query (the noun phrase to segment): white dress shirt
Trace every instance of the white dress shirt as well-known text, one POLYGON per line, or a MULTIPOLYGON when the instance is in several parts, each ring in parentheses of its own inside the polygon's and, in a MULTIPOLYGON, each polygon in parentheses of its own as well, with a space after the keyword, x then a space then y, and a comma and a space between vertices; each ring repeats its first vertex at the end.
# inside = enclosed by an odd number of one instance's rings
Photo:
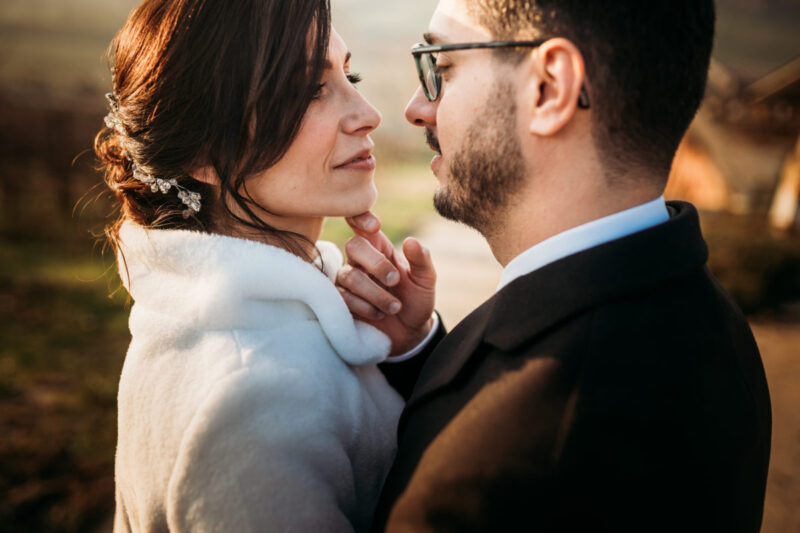
POLYGON ((667 221, 669 216, 663 196, 652 201, 587 223, 570 229, 549 238, 533 246, 520 254, 507 264, 500 276, 497 292, 516 279, 535 271, 549 264, 571 255, 638 232, 667 221))

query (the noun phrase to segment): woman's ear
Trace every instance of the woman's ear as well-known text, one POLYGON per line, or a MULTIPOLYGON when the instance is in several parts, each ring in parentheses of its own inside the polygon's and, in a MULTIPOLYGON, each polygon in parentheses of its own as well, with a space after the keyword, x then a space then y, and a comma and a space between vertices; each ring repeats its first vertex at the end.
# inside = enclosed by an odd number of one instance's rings
POLYGON ((196 180, 211 186, 220 187, 220 182, 219 177, 214 168, 210 165, 203 165, 205 166, 198 167, 188 173, 189 175, 196 180))
POLYGON ((550 136, 556 134, 570 122, 578 108, 585 76, 585 68, 583 58, 577 47, 569 40, 562 38, 555 38, 549 40, 531 52, 529 65, 530 89, 525 97, 529 99, 528 129, 530 133, 541 136, 550 136))

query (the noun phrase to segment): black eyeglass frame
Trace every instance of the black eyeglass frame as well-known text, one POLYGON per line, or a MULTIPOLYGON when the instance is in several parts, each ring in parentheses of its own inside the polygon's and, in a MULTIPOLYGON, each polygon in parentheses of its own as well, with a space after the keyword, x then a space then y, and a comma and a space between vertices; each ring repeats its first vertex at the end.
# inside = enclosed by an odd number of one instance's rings
MULTIPOLYGON (((433 67, 435 87, 435 94, 432 94, 425 80, 422 62, 423 55, 450 51, 480 49, 488 49, 522 47, 539 47, 550 39, 539 39, 531 41, 495 41, 475 43, 460 43, 427 45, 419 43, 412 46, 411 53, 414 58, 418 75, 424 94, 429 101, 434 102, 439 98, 441 89, 441 76, 436 69, 435 57, 431 56, 431 62, 433 67)), ((578 106, 582 109, 588 109, 590 105, 585 86, 581 86, 578 106)))

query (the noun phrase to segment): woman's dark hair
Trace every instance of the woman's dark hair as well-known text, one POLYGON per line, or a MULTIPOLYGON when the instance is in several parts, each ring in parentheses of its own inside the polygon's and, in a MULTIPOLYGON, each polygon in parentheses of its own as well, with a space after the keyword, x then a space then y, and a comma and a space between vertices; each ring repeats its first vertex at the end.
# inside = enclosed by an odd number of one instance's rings
POLYGON ((262 208, 248 195, 245 182, 250 175, 268 168, 280 160, 294 140, 324 71, 330 32, 330 0, 145 0, 134 12, 112 42, 109 51, 118 118, 125 133, 106 127, 95 138, 95 150, 105 169, 105 181, 122 206, 118 219, 105 229, 110 242, 116 249, 119 227, 127 219, 146 227, 212 231, 221 218, 210 215, 226 215, 257 231, 266 232, 289 250, 307 258, 299 235, 277 231, 255 213, 262 208), (150 186, 133 177, 133 162, 143 171, 157 178, 174 179, 184 188, 202 194, 203 209, 187 219, 182 216, 185 207, 173 189, 170 193, 152 192, 150 186), (221 185, 218 201, 212 187, 194 179, 188 173, 206 164, 215 170, 221 185), (242 211, 238 216, 229 207, 229 201, 242 211))

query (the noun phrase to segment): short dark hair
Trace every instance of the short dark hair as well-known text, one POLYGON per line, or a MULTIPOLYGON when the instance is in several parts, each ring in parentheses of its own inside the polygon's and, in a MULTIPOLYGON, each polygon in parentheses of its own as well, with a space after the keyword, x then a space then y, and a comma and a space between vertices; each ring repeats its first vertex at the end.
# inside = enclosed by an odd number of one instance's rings
POLYGON ((330 34, 330 0, 146 0, 136 9, 111 44, 109 55, 114 78, 113 90, 118 106, 117 114, 126 135, 106 126, 97 135, 94 148, 105 170, 105 180, 121 207, 120 217, 105 230, 111 243, 116 246, 119 227, 125 219, 150 228, 214 230, 210 213, 225 214, 254 229, 271 235, 289 249, 303 256, 302 236, 275 230, 255 214, 260 207, 247 193, 245 182, 253 174, 272 166, 281 159, 297 135, 307 109, 317 91, 325 66, 330 34), (203 206, 200 212, 186 219, 181 215, 185 207, 176 194, 163 194, 134 178, 132 160, 149 175, 174 179, 188 189, 203 194, 203 206), (214 203, 212 188, 193 179, 189 172, 202 165, 213 166, 221 183, 221 201, 214 203), (230 211, 228 199, 245 213, 241 217, 230 211))
POLYGON ((613 176, 631 165, 668 171, 677 148, 703 99, 714 34, 715 12, 713 0, 466 0, 476 21, 488 29, 496 39, 526 39, 556 37, 566 37, 580 49, 586 65, 586 83, 595 119, 593 133, 608 173, 613 176))

